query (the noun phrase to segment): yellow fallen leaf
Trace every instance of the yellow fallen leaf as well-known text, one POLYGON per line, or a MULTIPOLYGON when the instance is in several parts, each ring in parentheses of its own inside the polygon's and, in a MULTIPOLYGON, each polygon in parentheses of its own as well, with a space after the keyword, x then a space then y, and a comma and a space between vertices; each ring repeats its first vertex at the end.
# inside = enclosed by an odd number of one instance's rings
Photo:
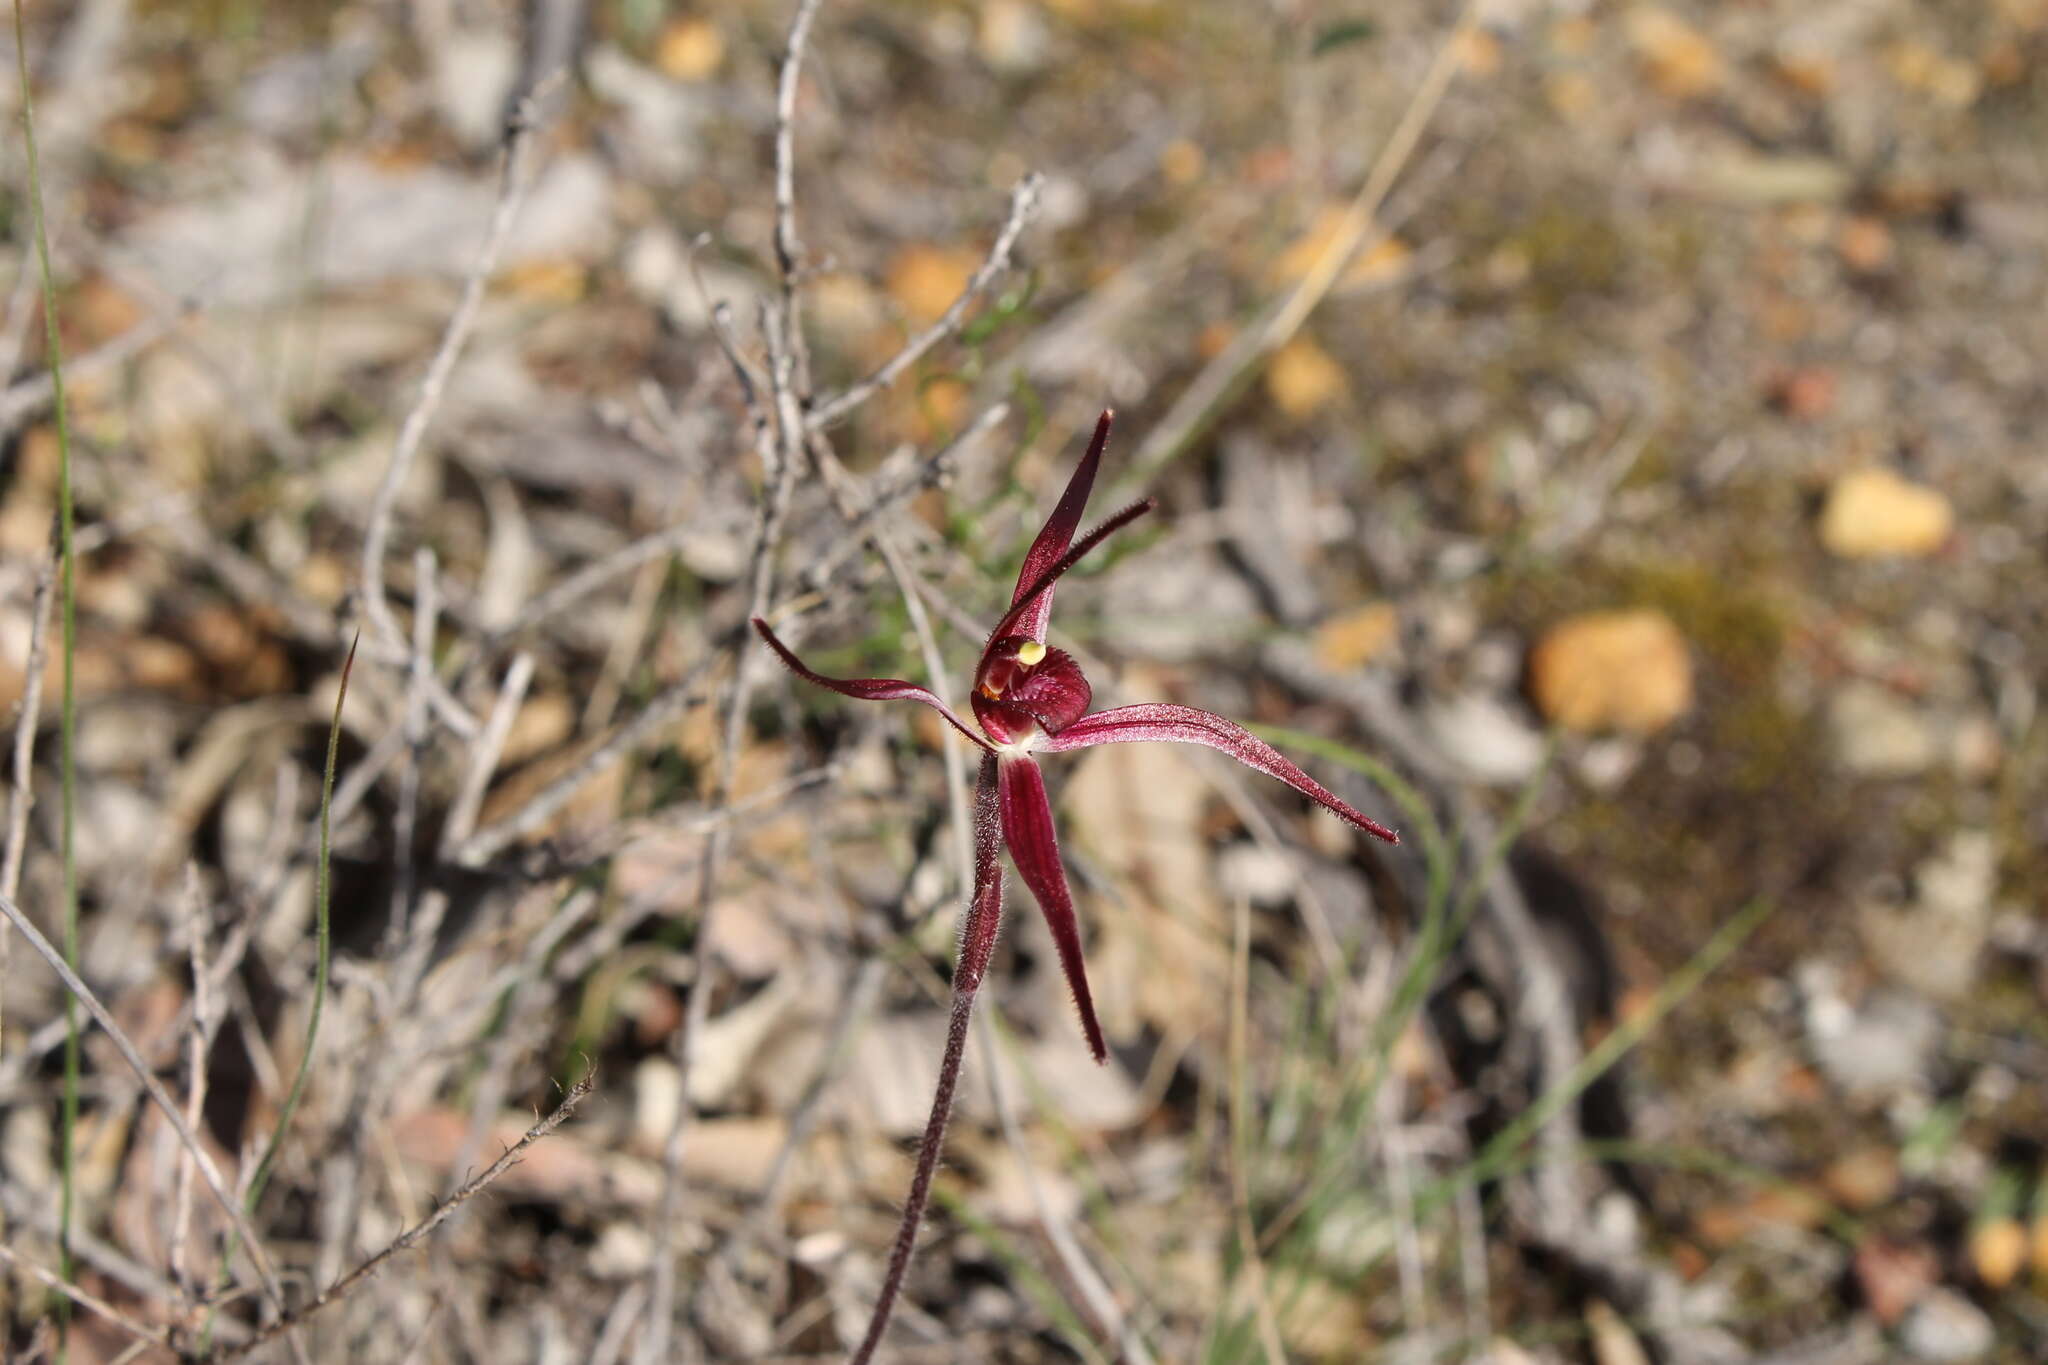
POLYGON ((942 248, 923 244, 907 247, 899 252, 889 267, 886 283, 887 291, 914 324, 923 325, 936 320, 958 297, 980 261, 979 255, 961 248, 942 248))
POLYGON ((542 302, 567 304, 579 300, 585 292, 586 273, 582 265, 572 261, 555 259, 529 262, 510 267, 498 276, 497 283, 501 290, 516 297, 542 302))
POLYGON ((2001 1289, 2012 1283, 2027 1260, 2029 1247, 2028 1231, 2015 1217, 2002 1217, 1979 1222, 1970 1231, 1968 1246, 1970 1261, 1979 1281, 1990 1289, 2001 1289))
POLYGON ((1652 84, 1662 93, 1675 98, 1691 98, 1712 93, 1721 85, 1724 73, 1719 52, 1705 36, 1674 14, 1659 8, 1641 8, 1630 13, 1627 24, 1629 36, 1652 84))
POLYGON ((1466 73, 1479 77, 1490 76, 1497 73, 1502 63, 1502 49, 1500 41, 1494 34, 1483 28, 1473 28, 1464 32, 1457 42, 1457 55, 1466 73))
POLYGON ((657 41, 655 55, 656 65, 666 75, 679 81, 699 81, 711 76, 722 63, 725 53, 723 37, 711 20, 699 18, 677 18, 665 28, 657 41))
POLYGON ((1563 621, 1547 632, 1530 656, 1530 689, 1537 706, 1549 720, 1578 731, 1612 729, 1642 733, 1656 731, 1690 710, 1693 697, 1692 662, 1683 636, 1669 618, 1654 609, 1589 612, 1563 621))
MULTIPOLYGON (((1294 283, 1305 277, 1338 241, 1347 213, 1346 206, 1334 204, 1321 209, 1308 229, 1275 259, 1269 272, 1270 283, 1278 285, 1294 283)), ((1389 237, 1374 242, 1357 255, 1338 280, 1336 287, 1341 290, 1376 282, 1398 273, 1412 253, 1409 247, 1398 239, 1389 237)))
POLYGON ((1931 554, 1947 541, 1953 529, 1953 512, 1947 497, 1937 489, 1915 484, 1882 468, 1865 468, 1843 474, 1830 488, 1818 528, 1823 545, 1832 553, 1845 558, 1922 557, 1931 554))
POLYGON ((1832 1198, 1852 1211, 1862 1211, 1878 1207, 1888 1202, 1898 1189, 1900 1175, 1897 1153, 1887 1146, 1867 1146, 1850 1151, 1832 1161, 1822 1173, 1822 1184, 1832 1198))
POLYGON ((1205 156, 1200 146, 1189 139, 1182 138, 1171 141, 1162 151, 1160 158, 1161 171, 1170 184, 1184 186, 1194 182, 1200 178, 1205 167, 1205 156))
POLYGON ((1552 73, 1544 82, 1544 93, 1546 100, 1555 112, 1567 120, 1585 116, 1598 102, 1598 91, 1590 78, 1583 73, 1574 71, 1552 73))
POLYGON ((501 763, 507 767, 516 765, 554 748, 568 739, 575 727, 576 713, 567 695, 555 691, 528 698, 516 715, 504 744, 501 763))
POLYGON ((1341 366, 1310 338, 1300 337, 1289 343, 1273 356, 1264 377, 1268 396, 1281 412, 1291 418, 1301 419, 1317 411, 1341 395, 1347 387, 1347 378, 1341 366))
POLYGON ((1314 638, 1314 649, 1318 663, 1329 671, 1346 671, 1359 668, 1382 656, 1398 639, 1399 615, 1391 603, 1382 601, 1368 604, 1331 618, 1317 628, 1314 638))

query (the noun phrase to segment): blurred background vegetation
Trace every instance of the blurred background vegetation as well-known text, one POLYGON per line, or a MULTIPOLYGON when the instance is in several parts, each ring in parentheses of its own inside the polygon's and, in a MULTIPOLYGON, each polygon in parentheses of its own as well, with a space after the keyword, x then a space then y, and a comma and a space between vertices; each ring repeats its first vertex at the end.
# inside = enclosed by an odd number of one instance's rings
MULTIPOLYGON (((1061 627, 1105 704, 1161 696, 1271 725, 1315 774, 1413 837, 1383 852, 1233 770, 1154 745, 1097 749, 1053 777, 1113 1061, 1088 1065, 1043 930, 1018 887, 994 984, 1000 1063, 978 1050, 891 1360, 2032 1361, 2048 1353, 2048 802, 2040 691, 2048 514, 2048 2, 1418 3, 827 0, 795 88, 795 208, 805 391, 827 397, 880 366, 960 299, 1030 173, 1045 179, 1012 256, 942 341, 819 439, 790 505, 773 604, 821 670, 928 678, 920 614, 956 689, 1099 408, 1119 410, 1105 484, 1162 497, 1162 514, 1063 590, 1061 627), (1422 121, 1385 199, 1348 218, 1408 114, 1422 121), (840 489, 890 499, 850 531, 840 489)), ((549 73, 503 253, 385 526, 393 649, 371 622, 344 716, 335 825, 333 986, 310 1077, 254 1219, 301 1298, 388 1244, 594 1068, 591 1101, 432 1240, 307 1329, 313 1359, 644 1360, 669 1274, 673 1349, 694 1360, 833 1358, 864 1321, 937 1062, 956 906, 942 725, 794 687, 736 635, 770 485, 742 383, 779 296, 772 155, 790 3, 77 3, 25 5, 77 484, 81 971, 178 1093, 194 1095, 222 1166, 247 1175, 307 1039, 319 777, 341 660, 365 615, 363 556, 394 450, 501 198, 507 100, 549 73), (686 1083, 677 1042, 702 1011, 686 1083)), ((262 1317, 248 1294, 210 1312, 226 1229, 200 1199, 179 1233, 179 1148, 115 1054, 88 1038, 78 1143, 77 1283, 148 1328, 227 1350, 262 1317)), ((59 469, 20 136, 5 148, 0 495, 0 705, 22 704, 59 469)), ((0 1007, 0 1205, 11 1250, 54 1268, 61 987, 17 945, 0 1007)), ((38 712, 19 902, 49 930, 59 924, 54 646, 38 712)), ((24 1360, 56 1350, 49 1292, 16 1274, 5 1332, 24 1360)), ((80 1310, 69 1358, 114 1360, 132 1335, 80 1310)))

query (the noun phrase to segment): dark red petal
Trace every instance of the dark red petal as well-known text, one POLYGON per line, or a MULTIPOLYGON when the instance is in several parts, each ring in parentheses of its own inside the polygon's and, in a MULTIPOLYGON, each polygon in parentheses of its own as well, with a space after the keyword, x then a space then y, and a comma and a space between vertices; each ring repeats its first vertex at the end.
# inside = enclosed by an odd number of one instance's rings
POLYGON ((1090 1050, 1098 1064, 1106 1059, 1106 1048, 1095 1013, 1086 977, 1077 921, 1060 859, 1053 819, 1041 771, 1029 756, 1003 758, 998 761, 1001 822, 1014 864, 1039 904, 1053 936, 1063 970, 1071 988, 1090 1050))
POLYGON ((970 697, 972 710, 984 733, 998 745, 1012 744, 1024 739, 1039 727, 1035 718, 1028 712, 1002 701, 990 699, 978 689, 970 697))
POLYGON ((833 679, 812 671, 779 641, 765 621, 757 617, 751 620, 757 631, 790 670, 808 682, 844 695, 864 700, 913 700, 932 707, 967 738, 983 750, 992 752, 991 746, 953 712, 929 689, 907 681, 892 679, 833 679))
POLYGON ((1049 647, 1040 662, 1032 666, 1004 695, 1004 700, 1032 715, 1047 733, 1056 734, 1077 720, 1086 712, 1092 696, 1091 687, 1080 667, 1065 651, 1049 647))
POLYGON ((1254 769, 1280 779, 1364 831, 1391 843, 1399 843, 1399 834, 1358 812, 1312 779, 1296 765, 1236 723, 1215 714, 1188 707, 1164 703, 1144 703, 1085 716, 1041 744, 1044 749, 1062 751, 1109 743, 1157 740, 1200 744, 1220 751, 1254 769))
MULTIPOLYGON (((1066 552, 1085 509, 1113 420, 1113 411, 1105 408, 1083 460, 1077 466, 1055 508, 1025 556, 1013 597, 1013 604, 1022 599, 1029 588, 1066 552)), ((1043 642, 1053 594, 1048 589, 1034 602, 1014 633, 1043 642)))
POLYGON ((1121 509, 1095 528, 1069 549, 1031 584, 1020 591, 1009 610, 992 631, 984 650, 983 665, 987 664, 989 651, 1006 638, 1020 634, 1020 625, 1040 600, 1048 600, 1053 584, 1110 535, 1156 506, 1156 500, 1148 497, 1121 509))
POLYGON ((1015 635, 992 645, 976 678, 973 699, 975 714, 987 734, 1001 744, 1019 737, 1013 718, 1020 713, 1049 733, 1056 733, 1086 713, 1092 695, 1090 686, 1078 663, 1066 652, 1015 635), (1017 656, 1019 648, 1036 651, 1037 661, 1026 665, 1017 656), (991 728, 990 710, 998 711, 997 728, 991 728))

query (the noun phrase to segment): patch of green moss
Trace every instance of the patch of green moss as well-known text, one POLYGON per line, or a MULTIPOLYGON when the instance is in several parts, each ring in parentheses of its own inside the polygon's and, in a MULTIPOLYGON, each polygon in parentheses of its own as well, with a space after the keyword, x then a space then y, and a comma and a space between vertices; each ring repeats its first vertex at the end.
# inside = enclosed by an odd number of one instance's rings
POLYGON ((1610 294, 1622 285, 1629 255, 1628 244, 1613 220, 1585 212, 1577 206, 1556 201, 1540 208, 1508 243, 1523 250, 1529 262, 1529 276, 1523 293, 1542 312, 1555 312, 1580 294, 1610 294))

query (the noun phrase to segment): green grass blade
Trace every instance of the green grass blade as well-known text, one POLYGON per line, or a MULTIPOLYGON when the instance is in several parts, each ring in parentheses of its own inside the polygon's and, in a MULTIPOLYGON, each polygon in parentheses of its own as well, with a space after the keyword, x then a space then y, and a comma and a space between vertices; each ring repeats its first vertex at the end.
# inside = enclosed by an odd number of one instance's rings
MULTIPOLYGON (((330 970, 331 838, 331 811, 344 706, 359 638, 359 634, 352 642, 342 669, 330 724, 319 807, 319 832, 314 884, 316 952, 314 992, 303 1053, 276 1124, 251 1177, 244 1198, 244 1208, 253 1217, 304 1092, 315 1054, 330 970)), ((231 1234, 222 1264, 221 1283, 225 1289, 240 1242, 239 1234, 231 1234)), ((201 1336, 202 1347, 210 1346, 213 1323, 210 1312, 201 1336)))
POLYGON ((1091 1365, 1107 1365, 1106 1357, 1089 1326, 1053 1282, 1014 1237, 993 1221, 978 1214, 959 1192, 942 1184, 935 1184, 930 1200, 961 1225, 964 1230, 978 1238, 1011 1275, 1020 1293, 1037 1307, 1080 1357, 1091 1365))
POLYGON ((276 1125, 249 1184, 244 1204, 253 1215, 300 1102, 314 1059, 327 989, 330 963, 331 841, 330 817, 344 705, 359 636, 352 644, 343 666, 329 731, 320 798, 318 851, 315 870, 316 966, 313 995, 304 1049, 276 1125))
POLYGON ((1365 777, 1385 792, 1412 826, 1422 846, 1426 862, 1433 872, 1448 870, 1450 852, 1441 827, 1426 797, 1388 764, 1359 749, 1313 733, 1280 726, 1252 723, 1245 728, 1278 748, 1298 750, 1339 764, 1365 777))
MULTIPOLYGON (((32 87, 21 2, 16 0, 14 17, 23 130, 58 446, 58 509, 62 677, 59 738, 63 945, 67 963, 76 971, 79 961, 78 888, 75 840, 76 784, 75 754, 76 716, 75 671, 76 635, 76 583, 70 433, 54 281, 45 216, 38 147, 34 131, 32 87)), ((76 1143, 80 1082, 80 1032, 76 1000, 67 992, 64 998, 66 1033, 63 1068, 59 1233, 60 1273, 68 1283, 74 1274, 71 1237, 75 1207, 76 1143)), ((69 1299, 61 1299, 60 1325, 69 1328, 69 1299)))
POLYGON ((1567 1075, 1501 1131, 1465 1167, 1431 1183, 1417 1194, 1416 1215, 1419 1220, 1448 1203, 1460 1185, 1493 1179, 1520 1158, 1524 1148, 1550 1118, 1571 1103, 1639 1044, 1771 915, 1776 903, 1760 898, 1743 907, 1658 989, 1646 1006, 1619 1024, 1587 1052, 1567 1075))

